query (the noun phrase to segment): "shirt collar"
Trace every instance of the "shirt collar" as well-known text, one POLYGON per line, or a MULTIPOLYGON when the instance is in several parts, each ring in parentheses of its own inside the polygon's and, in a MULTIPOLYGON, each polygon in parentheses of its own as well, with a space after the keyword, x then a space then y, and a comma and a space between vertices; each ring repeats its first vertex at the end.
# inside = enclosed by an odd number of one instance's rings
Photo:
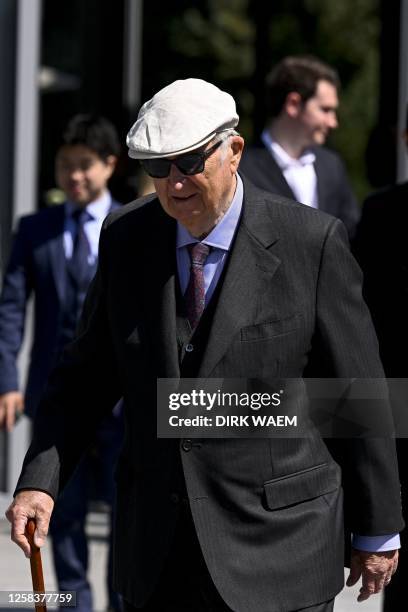
MULTIPOLYGON (((110 192, 106 189, 101 196, 87 205, 84 209, 89 215, 91 219, 103 221, 109 212, 111 206, 112 198, 110 192)), ((78 207, 76 204, 68 200, 67 200, 65 204, 65 213, 67 217, 71 216, 78 207)))
POLYGON ((312 152, 307 150, 298 158, 292 158, 272 137, 269 131, 266 129, 261 133, 261 138, 266 148, 270 151, 281 170, 285 170, 290 167, 295 167, 306 166, 314 163, 316 158, 315 154, 312 152))
MULTIPOLYGON (((239 220, 242 208, 243 198, 243 185, 240 177, 237 173, 237 185, 233 199, 227 211, 219 222, 202 242, 211 247, 228 251, 234 236, 239 220)), ((193 237, 183 225, 177 222, 177 240, 176 245, 178 249, 199 242, 198 238, 193 237)))

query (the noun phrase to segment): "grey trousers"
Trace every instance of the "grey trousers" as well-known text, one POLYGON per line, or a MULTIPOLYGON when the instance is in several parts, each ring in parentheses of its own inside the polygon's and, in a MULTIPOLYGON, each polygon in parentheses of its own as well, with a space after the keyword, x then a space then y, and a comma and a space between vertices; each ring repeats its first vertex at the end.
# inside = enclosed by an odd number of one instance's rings
MULTIPOLYGON (((204 560, 197 538, 188 506, 186 505, 175 535, 174 542, 170 555, 161 574, 156 588, 150 600, 142 607, 137 608, 123 600, 124 612, 234 612, 220 596, 213 582, 204 560), (183 586, 180 590, 180 570, 183 576, 183 586), (188 562, 186 567, 186 558, 188 562)), ((333 612, 334 598, 333 600, 292 612, 333 612)))

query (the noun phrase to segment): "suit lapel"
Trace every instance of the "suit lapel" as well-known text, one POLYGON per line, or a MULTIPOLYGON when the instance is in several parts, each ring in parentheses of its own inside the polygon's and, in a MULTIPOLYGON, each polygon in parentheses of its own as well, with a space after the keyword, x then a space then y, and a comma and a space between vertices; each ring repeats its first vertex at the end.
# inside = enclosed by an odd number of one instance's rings
POLYGON ((51 211, 49 227, 52 232, 53 236, 48 243, 48 253, 53 274, 55 285, 60 301, 63 301, 65 297, 65 259, 63 239, 65 212, 65 207, 62 205, 51 211))
POLYGON ((111 203, 109 211, 109 213, 113 212, 113 211, 118 209, 121 208, 122 205, 117 201, 113 199, 111 199, 111 203))
POLYGON ((151 240, 151 236, 146 236, 145 256, 149 264, 144 271, 145 276, 144 289, 145 312, 151 332, 154 346, 154 352, 157 356, 159 365, 159 377, 178 378, 180 375, 178 356, 176 322, 176 276, 177 272, 175 248, 176 242, 176 222, 165 214, 162 210, 158 200, 150 203, 149 206, 156 206, 157 217, 154 221, 154 241, 151 240))
MULTIPOLYGON (((271 217, 267 210, 267 206, 259 191, 244 182, 244 201, 242 218, 227 262, 222 285, 207 344, 198 375, 200 377, 210 376, 212 371, 228 348, 234 336, 243 325, 254 323, 262 291, 268 286, 281 262, 269 249, 278 239, 276 232, 271 230, 271 217)), ((160 377, 176 378, 180 376, 177 341, 176 306, 176 278, 177 270, 175 250, 176 240, 176 223, 162 211, 158 199, 148 205, 156 207, 155 216, 151 225, 154 229, 154 242, 150 236, 146 236, 143 252, 149 265, 144 268, 143 287, 145 318, 152 337, 153 349, 158 361, 158 373, 160 377)))
POLYGON ((316 157, 315 163, 314 163, 317 181, 318 209, 329 213, 332 212, 331 200, 329 196, 331 186, 330 182, 332 174, 324 169, 324 160, 320 154, 320 149, 316 146, 313 150, 316 157))
POLYGON ((257 167, 256 172, 257 178, 262 177, 262 182, 254 182, 259 186, 273 193, 277 193, 285 197, 292 199, 296 199, 280 168, 271 153, 267 149, 263 143, 260 143, 259 147, 254 148, 251 152, 251 163, 256 163, 257 167))
POLYGON ((210 376, 212 371, 227 350, 235 334, 244 326, 254 322, 259 304, 259 300, 266 283, 270 282, 280 264, 280 260, 268 250, 278 239, 277 235, 270 232, 270 218, 266 210, 266 204, 262 198, 256 199, 255 192, 248 183, 244 183, 245 192, 242 218, 229 257, 207 345, 199 371, 199 377, 205 377, 210 376))
POLYGON ((281 195, 288 198, 292 199, 296 199, 295 195, 287 182, 280 168, 271 153, 265 149, 268 159, 269 175, 270 173, 272 178, 271 185, 271 192, 276 191, 281 195))

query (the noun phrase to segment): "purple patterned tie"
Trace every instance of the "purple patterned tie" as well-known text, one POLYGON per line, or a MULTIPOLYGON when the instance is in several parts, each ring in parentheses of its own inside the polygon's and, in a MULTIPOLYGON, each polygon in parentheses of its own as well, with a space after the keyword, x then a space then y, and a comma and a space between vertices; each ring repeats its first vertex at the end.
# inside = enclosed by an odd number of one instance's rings
POLYGON ((190 277, 187 289, 185 295, 186 306, 188 319, 193 330, 195 329, 204 310, 205 304, 204 266, 205 261, 211 248, 207 245, 199 242, 188 246, 191 262, 190 277))

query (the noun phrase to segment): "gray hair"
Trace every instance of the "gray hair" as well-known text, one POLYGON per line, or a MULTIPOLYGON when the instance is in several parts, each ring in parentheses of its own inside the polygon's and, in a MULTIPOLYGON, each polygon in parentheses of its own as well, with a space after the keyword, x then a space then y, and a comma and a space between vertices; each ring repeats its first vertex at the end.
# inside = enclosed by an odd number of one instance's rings
POLYGON ((232 128, 231 128, 218 133, 215 138, 217 138, 216 142, 222 141, 222 145, 220 147, 220 154, 219 159, 221 164, 225 161, 227 153, 228 145, 228 139, 232 136, 240 136, 239 132, 232 128))

